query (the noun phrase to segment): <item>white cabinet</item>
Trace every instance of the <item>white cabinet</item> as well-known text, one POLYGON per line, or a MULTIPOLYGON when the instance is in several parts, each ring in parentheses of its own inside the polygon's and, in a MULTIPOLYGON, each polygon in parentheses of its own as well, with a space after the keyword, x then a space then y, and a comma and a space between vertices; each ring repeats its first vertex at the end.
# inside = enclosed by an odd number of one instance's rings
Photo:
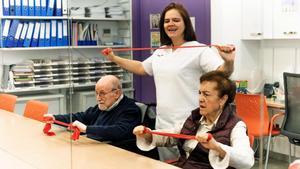
POLYGON ((261 11, 262 3, 264 1, 258 0, 243 0, 242 3, 242 39, 246 39, 251 40, 261 39, 263 37, 262 26, 262 9, 261 11))
POLYGON ((242 3, 242 39, 247 40, 273 39, 300 39, 300 24, 299 20, 300 16, 300 0, 247 0, 243 0, 242 3))
POLYGON ((300 1, 298 0, 273 0, 273 39, 299 39, 300 37, 300 23, 299 21, 300 17, 300 1))

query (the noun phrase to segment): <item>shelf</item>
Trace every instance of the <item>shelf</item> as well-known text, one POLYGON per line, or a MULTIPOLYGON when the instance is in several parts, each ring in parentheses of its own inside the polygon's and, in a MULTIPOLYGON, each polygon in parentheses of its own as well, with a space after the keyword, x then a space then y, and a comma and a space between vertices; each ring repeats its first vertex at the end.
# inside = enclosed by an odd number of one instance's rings
POLYGON ((1 17, 0 18, 3 19, 12 19, 27 20, 51 20, 55 19, 58 20, 71 19, 66 16, 3 16, 1 17))
POLYGON ((99 46, 61 46, 45 47, 24 47, 8 48, 0 48, 0 51, 24 51, 41 50, 58 50, 75 49, 95 49, 112 48, 128 48, 131 46, 125 45, 118 45, 106 46, 103 45, 99 46))
POLYGON ((71 17, 71 21, 72 20, 82 21, 80 20, 84 21, 130 21, 130 19, 126 18, 109 18, 93 17, 71 17))

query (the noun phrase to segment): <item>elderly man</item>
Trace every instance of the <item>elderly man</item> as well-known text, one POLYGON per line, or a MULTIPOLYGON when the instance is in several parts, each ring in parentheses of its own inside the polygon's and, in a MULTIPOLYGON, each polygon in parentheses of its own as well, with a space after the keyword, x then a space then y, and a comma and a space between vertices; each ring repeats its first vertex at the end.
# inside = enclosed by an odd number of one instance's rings
POLYGON ((52 117, 53 119, 68 123, 70 123, 70 116, 72 116, 73 125, 78 127, 82 133, 86 133, 87 137, 101 141, 106 141, 117 142, 122 141, 133 138, 135 137, 132 133, 133 128, 141 122, 141 115, 139 107, 136 106, 135 101, 123 95, 122 91, 121 84, 118 78, 112 75, 106 75, 101 78, 97 83, 95 89, 96 97, 98 104, 93 107, 88 108, 85 112, 80 112, 71 114, 59 115, 46 114, 45 117, 52 117))

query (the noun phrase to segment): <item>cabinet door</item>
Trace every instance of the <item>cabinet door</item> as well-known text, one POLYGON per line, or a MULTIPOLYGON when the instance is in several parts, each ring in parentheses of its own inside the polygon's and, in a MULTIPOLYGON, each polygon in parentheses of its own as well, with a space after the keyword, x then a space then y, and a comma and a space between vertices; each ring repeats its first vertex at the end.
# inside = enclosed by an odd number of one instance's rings
POLYGON ((273 0, 273 39, 299 39, 300 37, 300 24, 299 20, 300 16, 300 0, 288 0, 290 1, 284 0, 273 0))
POLYGON ((262 16, 262 11, 261 9, 262 5, 262 1, 260 0, 243 0, 242 3, 242 39, 253 39, 253 40, 262 38, 262 24, 261 20, 262 16))

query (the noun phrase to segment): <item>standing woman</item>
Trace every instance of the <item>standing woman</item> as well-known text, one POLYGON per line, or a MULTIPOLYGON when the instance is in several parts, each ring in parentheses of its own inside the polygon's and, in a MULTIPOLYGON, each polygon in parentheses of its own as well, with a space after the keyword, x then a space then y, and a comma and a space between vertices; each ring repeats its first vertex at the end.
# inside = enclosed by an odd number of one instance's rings
MULTIPOLYGON (((158 49, 148 58, 143 62, 125 59, 115 55, 110 48, 103 50, 102 52, 107 59, 117 64, 123 68, 133 73, 140 75, 147 75, 154 76, 156 91, 157 108, 156 129, 169 128, 173 128, 177 125, 183 123, 185 119, 189 116, 189 112, 198 106, 197 100, 198 94, 198 80, 203 73, 215 70, 219 70, 224 72, 229 75, 233 72, 234 59, 235 55, 233 46, 222 46, 217 48, 221 57, 210 48, 208 47, 184 48, 175 48, 177 47, 205 45, 196 41, 196 36, 192 26, 189 14, 181 4, 175 3, 170 3, 162 12, 159 24, 160 30, 160 40, 163 47, 169 47, 171 48, 158 49)), ((165 154, 159 151, 161 160, 174 159, 176 155, 176 150, 171 150, 171 154, 165 154)))

